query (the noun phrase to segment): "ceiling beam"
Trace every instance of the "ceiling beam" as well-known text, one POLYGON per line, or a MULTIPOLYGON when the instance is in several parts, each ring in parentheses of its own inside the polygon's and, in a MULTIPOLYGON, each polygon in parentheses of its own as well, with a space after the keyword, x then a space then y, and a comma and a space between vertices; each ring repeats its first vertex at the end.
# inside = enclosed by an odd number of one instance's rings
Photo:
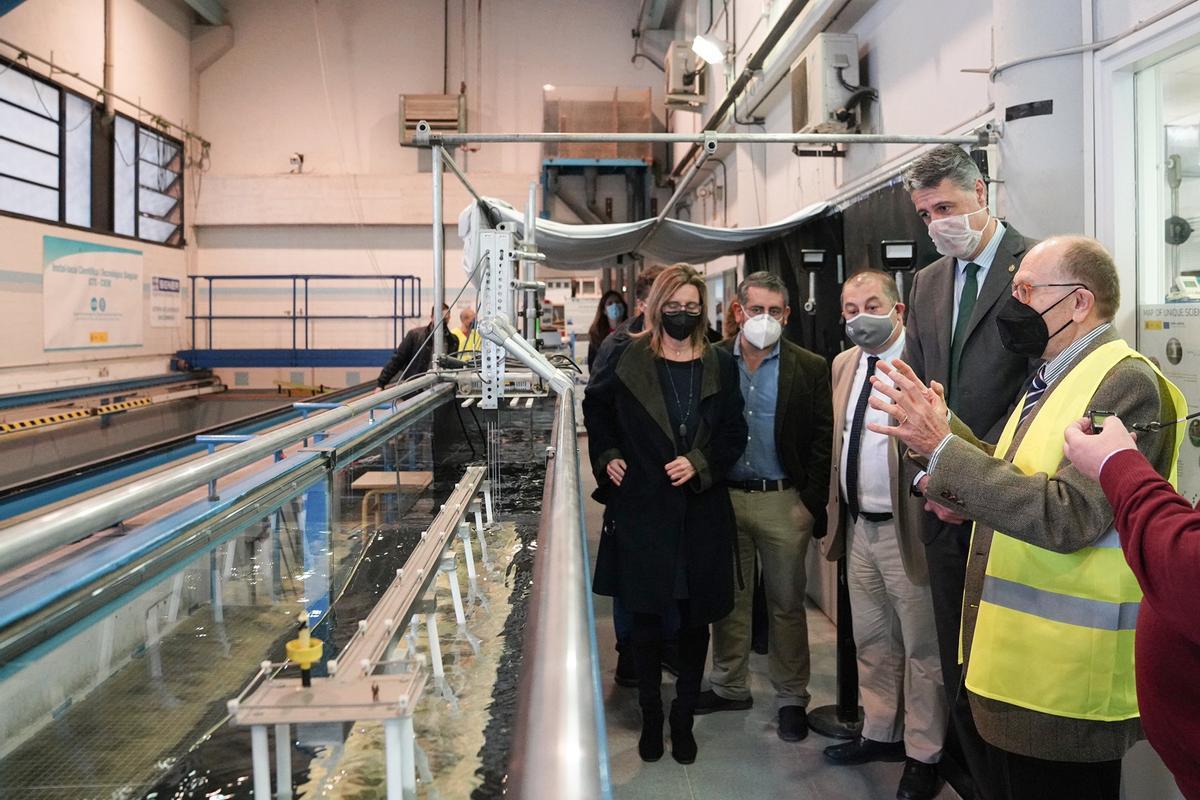
POLYGON ((208 23, 212 25, 222 25, 226 24, 226 12, 218 0, 185 0, 186 3, 195 11, 208 23))

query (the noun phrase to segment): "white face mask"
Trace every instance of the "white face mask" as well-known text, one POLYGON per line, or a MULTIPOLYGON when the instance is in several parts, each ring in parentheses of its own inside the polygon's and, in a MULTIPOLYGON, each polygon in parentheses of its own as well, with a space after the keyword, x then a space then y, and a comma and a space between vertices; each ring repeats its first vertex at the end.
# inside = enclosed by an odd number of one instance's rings
POLYGON ((989 214, 986 206, 977 211, 943 218, 931 221, 928 226, 928 232, 938 252, 944 256, 967 259, 973 255, 978 247, 987 223, 978 230, 971 228, 969 217, 979 213, 989 214))
POLYGON ((741 329, 744 336, 749 343, 759 349, 766 349, 771 347, 780 339, 782 331, 781 323, 766 312, 757 316, 751 317, 746 320, 741 329))

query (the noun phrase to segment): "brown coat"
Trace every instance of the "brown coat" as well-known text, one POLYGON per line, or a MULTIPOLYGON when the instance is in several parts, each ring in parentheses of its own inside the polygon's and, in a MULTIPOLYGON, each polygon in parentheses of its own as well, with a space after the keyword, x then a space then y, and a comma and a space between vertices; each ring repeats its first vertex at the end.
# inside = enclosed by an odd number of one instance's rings
MULTIPOLYGON (((832 367, 833 420, 831 464, 827 511, 828 519, 828 534, 819 541, 821 552, 827 560, 835 561, 844 554, 848 514, 841 496, 841 463, 843 431, 846 423, 846 411, 851 392, 855 391, 854 379, 862 350, 856 346, 835 356, 832 367)), ((891 494, 902 560, 907 576, 917 585, 928 585, 928 571, 921 533, 925 520, 922 503, 906 502, 901 493, 907 494, 907 486, 901 486, 902 478, 899 466, 899 446, 895 440, 888 451, 888 469, 892 479, 891 494)))

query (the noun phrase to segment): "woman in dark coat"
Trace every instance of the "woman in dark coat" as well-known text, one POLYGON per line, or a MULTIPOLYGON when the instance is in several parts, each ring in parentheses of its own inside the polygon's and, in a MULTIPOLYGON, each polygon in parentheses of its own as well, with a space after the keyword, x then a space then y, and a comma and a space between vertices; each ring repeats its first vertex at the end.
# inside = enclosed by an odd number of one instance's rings
POLYGON ((657 278, 646 304, 646 330, 619 344, 591 378, 582 404, 597 487, 594 497, 606 506, 594 580, 595 593, 616 597, 634 614, 633 642, 643 726, 638 752, 645 761, 656 761, 663 753, 661 682, 664 618, 673 606, 679 612, 677 697, 670 713, 672 755, 680 763, 693 763, 697 753, 691 724, 708 648, 708 625, 726 616, 733 608, 736 527, 723 476, 742 453, 747 439, 737 368, 731 355, 705 342, 705 285, 702 277, 685 264, 668 268, 657 278))
POLYGON ((601 298, 595 316, 589 330, 589 347, 587 355, 587 365, 590 373, 601 345, 607 336, 617 329, 628 317, 624 298, 620 293, 614 290, 608 290, 601 298))

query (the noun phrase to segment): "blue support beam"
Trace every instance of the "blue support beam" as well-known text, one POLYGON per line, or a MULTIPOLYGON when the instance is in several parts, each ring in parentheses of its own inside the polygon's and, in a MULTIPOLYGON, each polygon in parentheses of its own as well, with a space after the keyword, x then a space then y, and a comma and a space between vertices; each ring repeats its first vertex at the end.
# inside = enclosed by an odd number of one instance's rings
POLYGON ((188 350, 180 351, 176 354, 194 368, 214 369, 219 368, 292 367, 382 367, 392 355, 392 349, 244 349, 188 350))
POLYGON ((0 17, 12 10, 19 5, 21 5, 24 0, 0 0, 0 17))

